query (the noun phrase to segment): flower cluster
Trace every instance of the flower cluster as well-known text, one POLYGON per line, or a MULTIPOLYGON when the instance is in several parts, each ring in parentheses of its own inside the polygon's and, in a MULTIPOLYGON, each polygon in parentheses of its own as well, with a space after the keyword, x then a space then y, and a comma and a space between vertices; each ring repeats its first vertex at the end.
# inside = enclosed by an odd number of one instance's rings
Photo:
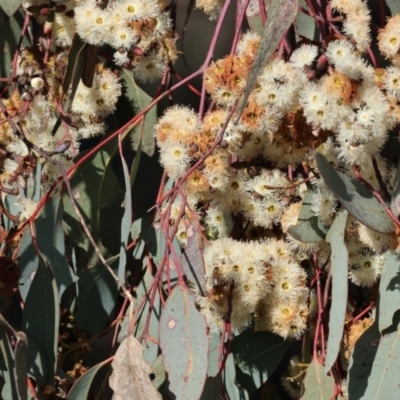
MULTIPOLYGON (((391 130, 399 124, 400 70, 397 66, 400 41, 398 17, 392 17, 379 35, 379 49, 393 64, 385 69, 378 69, 367 63, 364 55, 370 43, 370 13, 365 1, 332 0, 332 8, 343 14, 343 34, 323 45, 304 44, 292 53, 287 61, 274 56, 259 76, 242 115, 234 113, 226 128, 222 130, 232 106, 243 96, 249 71, 260 41, 258 34, 248 32, 241 37, 235 53, 212 63, 205 72, 204 83, 214 106, 201 121, 193 110, 176 106, 167 110, 156 126, 156 136, 162 165, 172 179, 182 181, 188 207, 196 211, 211 243, 205 251, 207 297, 198 297, 199 306, 213 328, 219 328, 228 315, 234 329, 242 329, 254 317, 256 328, 275 332, 284 337, 298 337, 306 327, 309 299, 307 283, 312 276, 312 268, 306 273, 300 266, 309 264, 311 254, 317 255, 318 264, 328 271, 330 248, 327 242, 303 243, 288 233, 289 227, 297 224, 305 194, 312 192, 311 210, 327 228, 332 224, 339 207, 336 198, 320 176, 314 157, 315 150, 324 155, 331 165, 354 178, 354 169, 379 191, 379 181, 371 160, 375 160, 380 172, 380 179, 390 189, 393 184, 394 170, 380 154, 391 130)), ((360 286, 371 286, 378 280, 383 268, 383 252, 397 247, 396 235, 375 232, 349 216, 345 238, 349 253, 349 280, 360 286)), ((188 223, 184 214, 180 226, 181 238, 188 223)))
POLYGON ((293 257, 287 243, 272 238, 259 242, 237 242, 232 239, 227 238, 214 240, 204 253, 206 269, 205 288, 210 295, 206 297, 199 297, 198 301, 202 311, 206 316, 210 327, 214 330, 220 329, 224 318, 229 315, 233 329, 239 329, 249 325, 254 314, 256 330, 269 330, 285 337, 299 337, 305 328, 308 314, 307 300, 308 292, 306 285, 306 274, 293 257))
MULTIPOLYGON (((19 48, 17 61, 13 66, 13 90, 9 98, 3 100, 9 116, 19 126, 20 134, 16 135, 4 114, 0 112, 0 145, 9 155, 2 162, 1 182, 8 190, 17 191, 16 183, 24 189, 28 181, 32 180, 35 168, 40 162, 42 174, 42 190, 47 191, 61 174, 60 163, 66 168, 72 164, 72 159, 78 154, 81 140, 101 135, 106 131, 105 118, 114 112, 122 90, 118 70, 109 69, 110 64, 124 67, 131 70, 135 78, 144 82, 156 80, 161 76, 168 62, 176 60, 177 54, 170 16, 166 11, 166 3, 155 0, 126 0, 111 2, 109 6, 101 8, 100 2, 93 0, 68 0, 60 2, 50 2, 46 0, 23 0, 23 9, 40 24, 38 40, 29 47, 19 48), (78 41, 87 43, 86 47, 101 47, 106 52, 113 48, 113 62, 95 57, 96 65, 92 82, 86 86, 81 80, 74 91, 64 88, 69 62, 76 62, 69 56, 82 46, 78 41), (40 149, 50 155, 58 164, 48 161, 36 149, 40 149)), ((35 209, 20 192, 20 202, 21 208, 20 219, 27 219, 35 209)))

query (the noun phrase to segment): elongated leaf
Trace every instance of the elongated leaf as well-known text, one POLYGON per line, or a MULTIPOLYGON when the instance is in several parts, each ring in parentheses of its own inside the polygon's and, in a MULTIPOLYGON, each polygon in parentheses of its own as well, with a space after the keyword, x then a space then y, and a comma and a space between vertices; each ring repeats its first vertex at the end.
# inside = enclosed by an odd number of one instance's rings
POLYGON ((219 377, 208 377, 206 380, 200 400, 220 400, 221 398, 221 382, 219 377))
POLYGON ((75 382, 68 394, 68 400, 80 400, 88 398, 90 388, 96 375, 101 368, 106 365, 110 362, 110 360, 106 360, 98 364, 97 364, 91 368, 75 382))
POLYGON ((10 17, 15 13, 22 3, 22 0, 0 0, 0 6, 6 14, 10 17))
POLYGON ((36 345, 39 352, 45 368, 44 375, 45 381, 50 384, 54 384, 54 374, 56 370, 58 339, 59 317, 59 299, 55 280, 51 270, 44 259, 40 258, 39 266, 32 281, 25 303, 23 315, 23 327, 28 337, 29 351, 34 351, 30 343, 32 339, 36 345))
POLYGON ((134 240, 138 239, 142 232, 146 229, 151 225, 152 219, 150 216, 145 216, 147 217, 140 218, 132 222, 131 233, 132 240, 134 240))
POLYGON ((150 366, 146 362, 143 357, 143 348, 133 335, 128 335, 128 337, 122 342, 115 355, 112 364, 113 372, 109 379, 110 386, 114 392, 113 400, 122 400, 128 399, 136 400, 161 399, 161 395, 157 391, 150 379, 150 376, 153 372, 150 366))
POLYGON ((346 210, 342 209, 336 217, 327 235, 327 241, 331 246, 331 259, 332 289, 332 295, 331 306, 329 316, 329 331, 328 344, 325 365, 325 373, 329 372, 336 360, 340 350, 340 346, 342 341, 345 322, 345 317, 347 304, 348 284, 348 251, 344 241, 345 231, 348 214, 346 210))
POLYGON ((204 296, 204 273, 205 273, 200 229, 200 225, 196 213, 193 211, 191 221, 186 231, 187 239, 187 243, 184 250, 182 251, 181 260, 181 267, 183 272, 191 283, 195 284, 201 295, 204 296))
POLYGON ((392 17, 393 16, 400 13, 400 3, 396 0, 386 0, 386 4, 388 8, 389 7, 392 17))
POLYGON ((301 399, 302 400, 330 400, 334 392, 334 380, 331 376, 327 376, 324 371, 324 367, 319 363, 317 361, 313 360, 311 364, 308 366, 305 378, 303 383, 305 392, 301 399))
POLYGON ((315 158, 320 172, 326 184, 332 191, 345 209, 359 221, 368 227, 379 232, 386 233, 394 232, 394 224, 386 212, 385 209, 366 187, 366 186, 354 179, 349 177, 333 168, 322 154, 316 153, 315 158))
POLYGON ((311 209, 312 199, 315 194, 315 190, 313 188, 309 188, 306 193, 304 197, 301 210, 298 219, 297 224, 289 227, 288 233, 297 240, 306 243, 312 243, 321 241, 325 240, 326 234, 328 229, 312 211, 311 209))
POLYGON ((239 118, 242 113, 246 105, 251 92, 261 71, 267 64, 271 56, 275 50, 286 31, 294 21, 298 12, 298 0, 272 0, 272 1, 268 10, 268 18, 263 33, 260 45, 257 52, 251 69, 249 75, 245 89, 243 99, 238 111, 239 118))
POLYGON ((237 381, 241 387, 245 388, 251 396, 273 373, 279 364, 290 342, 284 340, 279 336, 269 332, 258 331, 245 333, 235 337, 231 344, 231 349, 236 361, 238 367, 242 373, 237 375, 237 381))
POLYGON ((381 332, 390 327, 393 323, 393 317, 396 311, 400 310, 400 257, 391 251, 387 251, 384 256, 384 266, 379 287, 379 313, 378 317, 379 331, 381 332))
MULTIPOLYGON (((61 223, 63 212, 63 205, 60 197, 58 196, 47 201, 40 216, 34 222, 37 244, 41 253, 47 261, 54 275, 60 296, 69 285, 78 279, 69 266, 66 257, 65 251, 64 234, 61 223)), ((19 265, 21 270, 21 274, 19 290, 22 298, 25 300, 31 284, 33 273, 38 268, 39 262, 39 257, 33 244, 29 228, 24 233, 20 248, 20 252, 19 265)))
POLYGON ((125 282, 125 276, 127 257, 126 248, 127 248, 129 239, 132 222, 132 199, 130 182, 130 178, 128 168, 125 159, 121 156, 121 163, 122 163, 125 186, 124 214, 121 223, 121 239, 120 254, 118 270, 118 277, 121 282, 125 282))
POLYGON ((142 143, 140 140, 136 151, 135 159, 133 163, 130 175, 130 182, 131 186, 134 184, 139 168, 142 150, 142 143))
MULTIPOLYGON (((157 109, 155 105, 145 114, 144 124, 139 124, 132 128, 130 135, 132 139, 132 149, 137 150, 140 142, 141 144, 141 150, 150 157, 154 154, 155 148, 155 144, 153 136, 154 131, 154 127, 157 122, 157 109)), ((129 99, 134 110, 137 114, 139 112, 151 103, 153 99, 138 86, 134 79, 132 72, 123 68, 120 77, 126 88, 125 96, 129 99)))
POLYGON ((70 95, 68 99, 64 104, 64 111, 67 112, 72 102, 83 73, 84 69, 85 61, 85 49, 86 43, 82 41, 79 35, 75 35, 68 56, 68 63, 63 82, 63 92, 66 93, 71 86, 71 91, 70 95))
POLYGON ((356 343, 351 358, 349 373, 349 384, 348 391, 350 399, 392 399, 394 394, 397 393, 400 386, 399 364, 400 352, 400 342, 399 319, 397 314, 392 331, 381 336, 378 326, 376 322, 368 329, 363 334, 356 343))
MULTIPOLYGON (((20 9, 14 13, 12 17, 7 16, 7 11, 0 8, 0 24, 1 28, 0 43, 1 54, 0 65, 0 77, 11 77, 11 63, 19 41, 24 21, 24 12, 20 9)), ((26 34, 22 42, 22 46, 29 47, 31 44, 27 35, 26 34)), ((2 5, 4 5, 13 2, 7 0, 2 0, 2 5)))
POLYGON ((182 30, 181 49, 182 50, 183 50, 183 46, 184 40, 185 35, 189 20, 194 8, 196 1, 194 0, 189 0, 187 7, 185 18, 182 30))
POLYGON ((222 373, 222 380, 230 400, 249 400, 249 395, 245 389, 239 388, 236 382, 236 371, 235 360, 232 353, 228 355, 225 364, 224 369, 222 373))
MULTIPOLYGON (((298 14, 295 23, 296 31, 299 41, 301 38, 306 38, 312 40, 318 40, 319 36, 319 30, 313 17, 311 17, 300 11, 298 14)), ((299 3, 302 8, 309 11, 309 8, 307 4, 306 0, 299 0, 299 3)))
MULTIPOLYGON (((151 314, 146 333, 157 340, 158 336, 158 330, 161 311, 161 302, 158 290, 155 295, 154 300, 153 307, 150 308, 151 295, 147 294, 147 292, 153 280, 153 276, 150 270, 146 266, 148 260, 144 260, 146 271, 141 281, 136 290, 136 307, 137 319, 134 328, 134 336, 139 339, 145 331, 146 325, 146 321, 149 311, 151 314), (138 306, 145 300, 143 307, 139 311, 138 306)), ((144 351, 144 358, 150 365, 158 357, 159 347, 152 341, 145 338, 145 339, 142 343, 144 351)), ((129 318, 130 314, 130 308, 128 308, 124 321, 121 325, 121 329, 118 337, 118 341, 121 342, 126 338, 129 333, 129 327, 131 322, 129 318)))
MULTIPOLYGON (((252 32, 256 32, 260 35, 262 35, 264 28, 264 24, 263 26, 260 10, 260 6, 258 1, 250 0, 249 6, 247 7, 246 12, 246 17, 249 25, 252 32)), ((266 10, 267 10, 270 5, 271 1, 272 0, 264 0, 264 6, 266 10)))
POLYGON ((27 383, 28 371, 28 341, 25 333, 21 332, 16 332, 17 341, 14 352, 15 354, 15 369, 19 396, 21 400, 28 400, 27 393, 28 387, 27 383))
POLYGON ((14 356, 5 328, 2 324, 0 327, 0 365, 1 387, 1 399, 21 399, 18 394, 17 383, 15 373, 15 363, 14 356))
POLYGON ((218 374, 219 370, 218 367, 219 349, 221 337, 220 333, 213 333, 210 339, 209 355, 208 356, 209 362, 207 375, 210 377, 214 377, 218 374))
MULTIPOLYGON (((112 158, 116 152, 117 146, 117 138, 106 144, 105 146, 82 165, 75 173, 71 179, 71 186, 75 199, 86 222, 91 227, 91 233, 105 259, 111 256, 100 241, 100 233, 101 221, 100 217, 102 208, 110 205, 117 200, 122 200, 123 196, 123 192, 118 182, 112 169, 111 162, 112 158)), ((88 262, 89 266, 95 265, 98 261, 98 257, 91 245, 82 227, 70 201, 68 194, 66 192, 63 196, 64 210, 64 227, 66 232, 69 237, 69 241, 72 246, 81 247, 88 252, 88 262)))
POLYGON ((160 319, 159 336, 160 345, 164 359, 164 365, 165 369, 168 373, 171 391, 181 400, 200 398, 206 378, 208 365, 208 349, 209 343, 207 333, 207 326, 205 318, 197 309, 195 305, 195 299, 192 293, 187 289, 180 286, 176 286, 171 293, 167 300, 160 319))
POLYGON ((80 275, 78 282, 78 304, 77 311, 75 315, 76 322, 81 329, 87 332, 92 336, 100 332, 110 320, 110 316, 114 309, 118 298, 118 286, 116 282, 104 265, 100 265, 84 270, 80 275))

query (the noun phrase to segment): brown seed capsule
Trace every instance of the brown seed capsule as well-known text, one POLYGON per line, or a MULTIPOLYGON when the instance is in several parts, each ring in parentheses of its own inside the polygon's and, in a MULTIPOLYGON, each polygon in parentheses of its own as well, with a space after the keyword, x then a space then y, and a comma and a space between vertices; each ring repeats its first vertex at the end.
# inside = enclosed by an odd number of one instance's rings
POLYGON ((75 14, 74 10, 70 10, 64 14, 66 15, 66 16, 70 18, 74 18, 75 14))
MULTIPOLYGON (((60 5, 56 5, 55 10, 55 11, 60 13, 65 12, 65 11, 67 7, 63 4, 58 4, 60 5)), ((71 11, 73 11, 72 9, 71 11)))

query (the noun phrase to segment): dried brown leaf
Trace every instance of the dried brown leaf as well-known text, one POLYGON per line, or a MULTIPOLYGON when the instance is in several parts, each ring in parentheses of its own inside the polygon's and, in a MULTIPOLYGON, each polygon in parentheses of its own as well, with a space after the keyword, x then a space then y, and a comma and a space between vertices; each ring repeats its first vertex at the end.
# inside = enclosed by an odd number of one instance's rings
POLYGON ((143 357, 143 348, 134 336, 129 335, 121 344, 116 353, 112 364, 113 372, 109 379, 109 383, 114 392, 113 400, 152 400, 163 399, 158 392, 151 381, 150 376, 153 372, 150 366, 146 362, 143 357))

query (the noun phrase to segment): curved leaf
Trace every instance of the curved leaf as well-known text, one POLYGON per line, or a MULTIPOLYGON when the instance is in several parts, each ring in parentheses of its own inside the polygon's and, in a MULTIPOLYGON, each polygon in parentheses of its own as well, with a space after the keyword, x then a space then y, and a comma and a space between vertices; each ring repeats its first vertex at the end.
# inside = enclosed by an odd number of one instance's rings
POLYGON ((326 184, 332 191, 345 209, 359 221, 371 229, 379 232, 386 233, 394 232, 394 225, 384 208, 365 185, 354 179, 349 177, 333 168, 322 154, 316 153, 315 158, 320 172, 326 184))
POLYGON ((45 369, 44 374, 45 381, 50 384, 54 384, 54 374, 56 370, 58 340, 59 318, 59 299, 56 284, 51 270, 43 258, 39 257, 39 265, 32 282, 26 299, 23 314, 23 326, 28 338, 28 346, 30 352, 34 351, 30 344, 31 338, 36 345, 41 357, 45 369))
POLYGON ((218 374, 219 370, 218 365, 219 353, 219 349, 221 337, 221 333, 213 333, 210 339, 209 353, 208 356, 209 361, 207 376, 210 377, 214 377, 218 374))
POLYGON ((196 285, 197 289, 202 296, 204 296, 204 276, 205 272, 202 248, 200 226, 196 212, 192 212, 192 218, 186 232, 187 238, 187 243, 182 253, 180 262, 182 271, 190 282, 196 285))
MULTIPOLYGON (((145 302, 140 310, 136 309, 137 317, 134 329, 134 335, 136 338, 140 338, 144 332, 149 311, 151 314, 146 333, 156 340, 158 336, 158 330, 161 311, 161 302, 158 290, 155 295, 153 306, 150 310, 150 303, 151 295, 148 295, 147 292, 153 280, 153 276, 150 270, 146 268, 146 271, 142 279, 135 292, 137 307, 145 297, 145 302)), ((144 357, 147 362, 151 364, 157 358, 159 351, 159 347, 152 341, 145 338, 142 343, 144 350, 144 357)), ((131 322, 129 317, 131 314, 130 306, 127 311, 124 320, 121 325, 121 329, 118 337, 118 341, 121 342, 126 338, 129 333, 129 327, 131 322)), ((145 267, 148 260, 144 260, 145 267)))
POLYGON ((143 348, 133 335, 129 335, 121 344, 116 353, 112 365, 113 371, 109 379, 109 383, 114 392, 113 400, 120 400, 130 399, 135 400, 146 400, 151 399, 157 400, 162 398, 151 381, 150 376, 153 372, 150 366, 146 362, 143 357, 143 348))
MULTIPOLYGON (((67 262, 65 251, 64 233, 62 228, 61 221, 63 214, 63 204, 59 195, 47 201, 39 217, 34 221, 34 225, 36 234, 36 242, 41 253, 47 261, 54 275, 57 285, 60 297, 66 288, 77 279, 67 262), (46 232, 46 235, 41 233, 46 232)), ((33 272, 37 269, 39 262, 39 257, 34 247, 29 229, 25 230, 21 243, 20 252, 19 265, 21 269, 21 275, 19 288, 22 299, 26 299, 30 287, 33 272)))
MULTIPOLYGON (((313 18, 300 11, 299 10, 295 23, 296 31, 299 41, 302 38, 306 38, 310 40, 318 40, 319 36, 319 30, 315 21, 313 18)), ((302 8, 309 11, 309 8, 307 4, 306 0, 299 0, 299 3, 302 8)))
MULTIPOLYGON (((137 150, 140 143, 141 145, 141 150, 150 157, 154 154, 155 148, 155 143, 153 135, 154 131, 154 127, 157 122, 157 107, 155 104, 145 115, 143 121, 130 130, 130 136, 132 140, 132 149, 137 150)), ((132 72, 123 68, 120 75, 122 81, 125 83, 126 90, 125 95, 129 100, 133 109, 134 109, 136 113, 139 112, 151 103, 153 99, 144 91, 136 83, 132 72)))
POLYGON ((28 400, 27 394, 28 388, 27 382, 28 370, 28 345, 27 336, 22 332, 16 332, 17 341, 15 347, 15 369, 19 396, 21 400, 28 400))
POLYGON ((334 379, 330 376, 326 375, 324 371, 324 367, 319 363, 317 361, 313 360, 309 366, 308 366, 304 381, 303 382, 305 394, 301 398, 301 400, 330 400, 334 393, 334 379))
MULTIPOLYGON (((20 38, 22 29, 24 22, 24 13, 21 8, 15 12, 12 16, 8 16, 6 10, 3 11, 5 5, 12 2, 8 0, 1 0, 4 5, 3 9, 0 8, 0 24, 1 28, 0 43, 1 54, 0 65, 0 77, 11 77, 11 70, 10 66, 20 38)), ((31 44, 27 34, 22 41, 22 47, 29 47, 31 44)))
POLYGON ((321 241, 325 240, 328 229, 312 211, 311 209, 312 199, 315 193, 315 191, 311 188, 309 188, 306 193, 303 200, 301 209, 300 214, 298 218, 297 224, 289 227, 288 232, 295 239, 304 243, 312 243, 321 241))
MULTIPOLYGON (((258 0, 254 1, 255 0, 250 0, 249 6, 247 8, 246 12, 246 16, 249 26, 251 30, 252 31, 259 34, 260 35, 262 35, 264 28, 260 14, 260 8, 258 0)), ((271 2, 271 0, 264 0, 263 2, 266 10, 267 10, 271 2)))
POLYGON ((236 361, 237 367, 242 373, 237 375, 237 382, 251 394, 255 392, 268 379, 269 379, 279 364, 290 342, 284 340, 279 336, 269 332, 256 331, 258 332, 252 332, 244 333, 234 338, 231 344, 231 349, 236 361))
MULTIPOLYGON (((2 399, 21 399, 18 395, 18 391, 16 377, 14 373, 15 367, 15 361, 13 352, 7 335, 5 326, 0 325, 0 365, 1 387, 1 391, 0 395, 2 399)), ((26 392, 24 398, 21 398, 26 400, 26 392)))
POLYGON ((295 19, 298 12, 298 0, 273 0, 268 10, 268 18, 263 33, 260 44, 251 68, 244 92, 244 96, 241 104, 238 110, 239 119, 246 105, 251 92, 261 71, 267 64, 271 56, 275 50, 286 31, 291 26, 295 19))
POLYGON ((22 0, 0 0, 0 6, 6 14, 10 17, 14 14, 21 5, 22 4, 22 0))
POLYGON ((200 400, 220 400, 222 394, 221 381, 219 377, 208 377, 206 380, 200 400))
POLYGON ((348 394, 350 399, 393 399, 400 386, 399 364, 400 352, 400 330, 398 330, 399 316, 397 315, 393 330, 385 335, 381 336, 378 328, 378 324, 374 323, 370 328, 365 331, 356 343, 352 353, 349 374, 349 379, 348 394))
POLYGON ((325 362, 325 373, 328 373, 334 364, 339 353, 342 341, 345 322, 345 317, 347 305, 348 287, 348 251, 344 240, 346 224, 348 213, 346 210, 342 209, 336 217, 327 235, 327 241, 331 246, 331 255, 332 295, 331 306, 329 316, 329 332, 326 357, 325 362))
POLYGON ((91 385, 97 373, 102 367, 110 362, 110 360, 106 360, 89 369, 89 370, 76 381, 69 392, 68 396, 68 400, 78 400, 87 399, 91 385))
POLYGON ((400 13, 400 3, 396 0, 386 0, 386 4, 388 8, 389 7, 392 17, 393 16, 400 13))
POLYGON ((392 251, 387 251, 384 256, 384 266, 379 287, 379 312, 378 317, 379 331, 381 332, 390 327, 393 323, 393 317, 396 311, 400 310, 400 257, 392 251))
MULTIPOLYGON (((101 222, 100 217, 102 208, 109 206, 117 200, 122 200, 123 196, 123 192, 116 178, 111 165, 111 161, 117 149, 117 139, 113 139, 102 148, 82 165, 78 169, 72 177, 70 181, 73 194, 86 223, 90 226, 92 235, 102 253, 105 258, 109 258, 110 254, 103 246, 100 239, 100 228, 101 222)), ((98 257, 81 226, 77 216, 67 193, 63 194, 64 212, 64 227, 69 239, 71 245, 77 247, 81 247, 88 252, 88 262, 89 266, 95 265, 98 261, 98 257)), ((82 157, 84 153, 79 156, 82 157)))
POLYGON ((187 289, 177 285, 172 291, 167 300, 160 319, 159 334, 159 340, 163 356, 165 369, 168 373, 171 391, 181 400, 189 399, 188 400, 200 398, 206 378, 208 365, 208 352, 209 342, 207 332, 207 326, 205 318, 196 308, 194 295, 187 289))
POLYGON ((230 353, 227 358, 224 367, 222 374, 222 380, 230 400, 249 400, 249 395, 245 389, 239 388, 236 382, 236 369, 234 357, 232 353, 230 353))
POLYGON ((114 309, 118 298, 118 285, 112 276, 104 265, 100 265, 84 270, 80 275, 78 282, 78 288, 77 311, 75 315, 76 322, 81 329, 87 332, 92 336, 100 332, 105 326, 109 322, 110 316, 114 309))
POLYGON ((121 223, 121 237, 120 254, 118 270, 118 277, 121 282, 125 282, 125 273, 126 269, 127 255, 126 248, 127 248, 129 239, 132 222, 132 196, 131 191, 130 178, 128 168, 125 160, 121 155, 121 160, 125 185, 124 214, 121 223))

